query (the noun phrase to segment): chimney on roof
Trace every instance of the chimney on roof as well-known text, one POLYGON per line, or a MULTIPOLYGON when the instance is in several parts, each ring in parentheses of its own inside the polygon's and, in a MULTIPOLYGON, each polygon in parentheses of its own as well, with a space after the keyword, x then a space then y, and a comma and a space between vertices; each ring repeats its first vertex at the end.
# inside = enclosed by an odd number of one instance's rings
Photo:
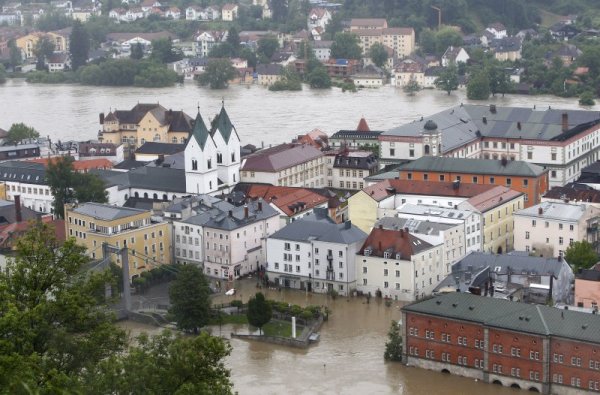
POLYGON ((16 223, 22 222, 22 211, 20 199, 20 195, 14 195, 15 209, 15 217, 16 223))
POLYGON ((404 238, 404 229, 400 229, 399 231, 401 239, 402 238, 404 238))
POLYGON ((228 212, 229 217, 233 217, 233 212, 234 211, 230 210, 228 212))
POLYGON ((496 113, 496 105, 494 104, 490 104, 489 108, 491 113, 494 114, 496 113))
POLYGON ((380 223, 378 227, 379 229, 383 229, 383 225, 380 223))
POLYGON ((501 160, 501 165, 504 167, 506 167, 508 162, 507 158, 503 156, 501 160))
POLYGON ((105 117, 103 112, 102 111, 99 115, 99 123, 102 124, 104 123, 104 117, 105 117))
POLYGON ((569 129, 568 118, 568 114, 567 112, 563 112, 562 115, 562 131, 565 132, 569 129))
POLYGON ((409 231, 408 227, 405 227, 404 230, 406 233, 409 233, 409 231))
POLYGON ((538 209, 538 214, 541 215, 543 214, 543 209, 544 208, 540 207, 538 209))
POLYGON ((521 123, 519 120, 517 123, 517 129, 520 130, 521 130, 522 126, 521 127, 521 123))
POLYGON ((259 200, 258 203, 258 211, 261 211, 262 213, 262 200, 259 200))
POLYGON ((247 219, 249 215, 249 211, 248 206, 246 203, 244 206, 244 218, 246 218, 247 219))
POLYGON ((487 118, 484 116, 482 120, 484 124, 487 124, 487 118))

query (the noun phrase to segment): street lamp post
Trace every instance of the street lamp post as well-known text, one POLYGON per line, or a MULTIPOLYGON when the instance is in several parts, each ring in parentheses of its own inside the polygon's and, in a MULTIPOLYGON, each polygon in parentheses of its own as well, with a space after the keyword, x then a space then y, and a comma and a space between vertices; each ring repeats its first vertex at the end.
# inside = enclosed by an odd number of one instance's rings
POLYGON ((438 30, 440 29, 441 25, 441 8, 439 8, 435 6, 432 5, 431 8, 437 11, 438 15, 438 30))

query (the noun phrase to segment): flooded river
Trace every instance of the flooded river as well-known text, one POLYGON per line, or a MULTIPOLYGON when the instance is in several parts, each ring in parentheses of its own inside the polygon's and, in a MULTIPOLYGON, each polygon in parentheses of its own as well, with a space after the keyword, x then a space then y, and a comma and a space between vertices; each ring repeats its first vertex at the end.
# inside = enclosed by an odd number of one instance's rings
MULTIPOLYGON (((233 86, 226 90, 210 90, 189 82, 169 88, 97 87, 74 85, 57 85, 29 84, 21 79, 10 79, 0 87, 0 128, 8 129, 12 123, 21 122, 34 126, 41 135, 63 140, 96 138, 99 128, 98 113, 118 109, 129 109, 139 102, 149 103, 158 102, 167 108, 185 111, 194 117, 198 105, 205 119, 217 113, 223 100, 244 144, 251 143, 256 145, 280 143, 318 127, 330 135, 338 130, 355 128, 361 116, 365 116, 372 130, 386 130, 422 116, 426 116, 462 102, 467 102, 464 90, 448 95, 436 90, 425 90, 412 97, 398 89, 388 86, 377 89, 367 89, 354 93, 343 92, 337 88, 322 91, 305 88, 299 92, 271 92, 260 86, 243 87, 233 86)), ((576 98, 566 99, 548 96, 509 96, 490 99, 499 105, 530 106, 534 105, 561 108, 578 108, 576 98)))
MULTIPOLYGON (((324 295, 307 294, 292 290, 275 291, 263 290, 268 298, 303 305, 313 304, 329 306, 332 311, 329 321, 325 322, 320 332, 321 338, 320 342, 306 350, 301 350, 257 342, 252 342, 235 339, 230 340, 233 350, 227 361, 236 390, 240 395, 295 394, 384 394, 422 395, 439 394, 491 395, 516 394, 517 390, 486 384, 469 379, 404 366, 397 363, 385 363, 383 359, 384 345, 391 320, 400 318, 399 303, 388 307, 379 300, 372 299, 369 305, 361 298, 338 298, 334 300, 324 295)), ((234 285, 240 292, 234 297, 218 296, 214 302, 219 303, 241 298, 245 301, 256 292, 255 283, 251 280, 244 280, 234 285)), ((122 325, 135 333, 142 331, 157 332, 156 328, 125 321, 122 325)), ((227 325, 221 329, 223 335, 230 333, 233 328, 227 325)), ((218 335, 220 330, 217 326, 212 333, 218 335)))

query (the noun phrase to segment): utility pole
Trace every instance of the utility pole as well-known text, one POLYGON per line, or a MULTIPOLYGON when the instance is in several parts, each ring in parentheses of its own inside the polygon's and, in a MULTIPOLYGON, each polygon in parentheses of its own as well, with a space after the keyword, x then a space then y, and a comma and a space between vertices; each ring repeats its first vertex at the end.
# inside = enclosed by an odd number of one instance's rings
POLYGON ((441 28, 442 12, 441 8, 439 8, 435 6, 432 5, 431 8, 437 11, 438 15, 438 31, 441 28))

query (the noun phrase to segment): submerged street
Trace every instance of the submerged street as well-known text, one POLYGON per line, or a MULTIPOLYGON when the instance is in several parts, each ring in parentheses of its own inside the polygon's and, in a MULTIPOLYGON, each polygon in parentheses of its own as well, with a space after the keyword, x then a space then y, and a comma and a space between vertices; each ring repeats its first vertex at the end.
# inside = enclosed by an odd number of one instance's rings
MULTIPOLYGON (((252 394, 410 394, 463 394, 472 395, 484 393, 492 395, 515 394, 517 390, 473 381, 465 378, 409 367, 396 363, 386 363, 383 358, 384 347, 391 319, 400 319, 400 303, 394 303, 388 308, 381 299, 372 298, 369 304, 362 298, 338 298, 334 300, 324 295, 312 294, 294 290, 270 290, 262 288, 267 298, 304 306, 312 304, 328 306, 332 311, 329 321, 324 323, 320 332, 320 341, 306 350, 295 349, 264 343, 231 339, 232 353, 227 359, 227 365, 231 372, 235 390, 241 395, 252 394)), ((247 300, 257 291, 255 278, 235 281, 236 295, 227 297, 224 292, 214 297, 214 304, 225 303, 235 299, 247 300)), ((120 324, 135 334, 144 331, 155 333, 161 329, 127 321, 120 324)), ((212 326, 212 334, 228 337, 234 326, 225 324, 221 329, 212 326)))

